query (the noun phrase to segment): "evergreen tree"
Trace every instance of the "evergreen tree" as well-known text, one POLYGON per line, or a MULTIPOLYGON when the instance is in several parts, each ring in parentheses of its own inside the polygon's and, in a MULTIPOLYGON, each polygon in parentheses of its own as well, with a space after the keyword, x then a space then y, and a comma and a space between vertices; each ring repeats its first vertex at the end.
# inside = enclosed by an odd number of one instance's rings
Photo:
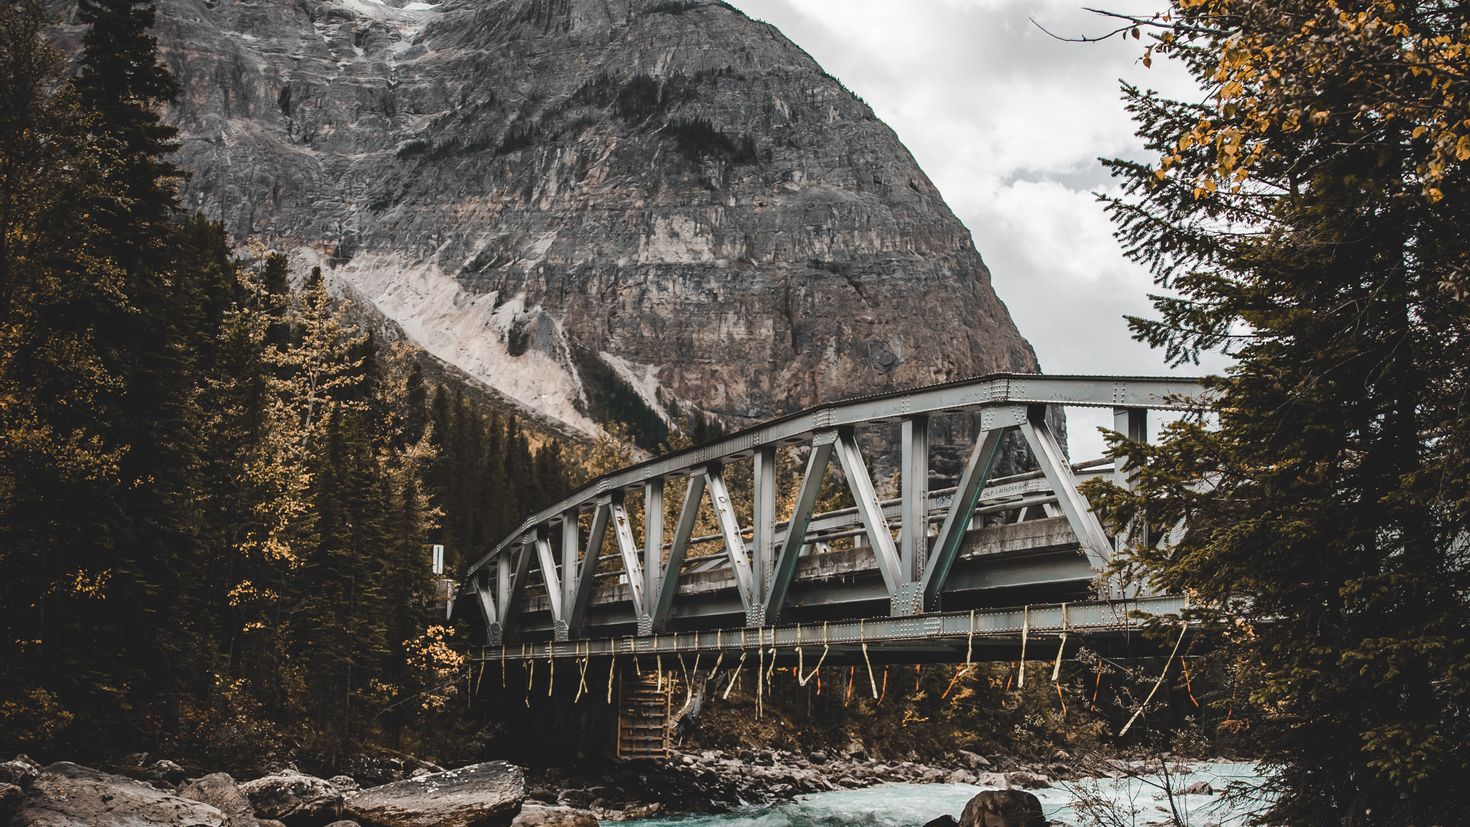
POLYGON ((1206 0, 1174 3, 1166 16, 1128 21, 1155 33, 1146 53, 1176 56, 1210 95, 1206 102, 1176 101, 1128 87, 1128 106, 1159 163, 1110 162, 1126 193, 1108 203, 1128 255, 1150 267, 1165 294, 1155 299, 1158 318, 1131 320, 1135 334, 1184 364, 1209 347, 1233 354, 1234 366, 1208 383, 1217 400, 1218 428, 1197 420, 1179 424, 1155 447, 1117 442, 1140 473, 1138 492, 1095 492, 1118 525, 1144 520, 1162 530, 1184 519, 1187 532, 1171 547, 1141 544, 1131 553, 1159 586, 1198 596, 1196 613, 1220 628, 1261 717, 1252 732, 1273 766, 1270 823, 1339 825, 1452 823, 1463 809, 1455 783, 1470 767, 1470 564, 1470 409, 1466 409, 1470 184, 1470 36, 1463 9, 1448 3, 1206 0))
POLYGON ((156 41, 150 33, 156 15, 153 0, 79 0, 77 20, 86 25, 77 84, 84 105, 97 114, 98 138, 111 160, 104 170, 107 189, 121 197, 114 208, 101 213, 102 223, 143 231, 130 239, 118 237, 119 248, 144 243, 163 229, 177 205, 175 183, 182 173, 164 157, 176 150, 176 130, 162 122, 157 107, 175 100, 180 88, 170 72, 158 62, 156 41))
POLYGON ((100 685, 110 685, 106 671, 90 658, 93 624, 104 619, 111 581, 111 557, 124 517, 120 503, 125 493, 118 467, 127 450, 110 425, 120 409, 123 387, 97 329, 98 321, 123 317, 127 301, 121 272, 106 256, 100 236, 77 205, 106 199, 89 122, 65 73, 64 59, 44 38, 45 17, 39 2, 27 1, 0 6, 0 662, 0 740, 20 744, 59 737, 67 718, 96 704, 100 685))

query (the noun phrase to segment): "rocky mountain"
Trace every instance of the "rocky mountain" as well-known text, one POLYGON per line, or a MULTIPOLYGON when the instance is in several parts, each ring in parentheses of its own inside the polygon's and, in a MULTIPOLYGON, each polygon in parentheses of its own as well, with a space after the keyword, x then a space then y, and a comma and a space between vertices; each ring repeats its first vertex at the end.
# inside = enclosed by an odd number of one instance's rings
POLYGON ((182 129, 181 161, 191 172, 186 203, 222 221, 232 233, 319 263, 346 289, 437 357, 529 410, 584 434, 610 418, 657 430, 659 419, 701 409, 737 424, 834 398, 991 372, 1037 369, 1036 359, 995 293, 970 236, 891 130, 862 102, 772 27, 710 0, 443 0, 158 0, 160 49, 185 90, 170 118, 182 129))

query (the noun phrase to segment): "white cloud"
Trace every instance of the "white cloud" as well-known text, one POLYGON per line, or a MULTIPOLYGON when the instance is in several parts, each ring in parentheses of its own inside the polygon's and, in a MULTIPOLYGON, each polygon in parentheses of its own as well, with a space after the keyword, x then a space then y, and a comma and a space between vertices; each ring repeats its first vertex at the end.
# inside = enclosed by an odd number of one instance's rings
MULTIPOLYGON (((1144 157, 1120 98, 1119 79, 1184 97, 1194 89, 1183 71, 1165 60, 1141 67, 1142 43, 1118 38, 1096 44, 1062 43, 1043 32, 1032 19, 1059 35, 1097 34, 1113 26, 1068 0, 732 0, 745 13, 773 24, 872 107, 897 133, 973 235, 992 273, 993 283, 1049 373, 1154 374, 1168 372, 1161 355, 1130 339, 1123 315, 1148 315, 1149 274, 1123 258, 1095 193, 1112 186, 1097 157, 1144 157)), ((1110 412, 1070 411, 1073 457, 1099 456, 1104 445, 1094 426, 1111 424, 1110 412)), ((1117 0, 1108 8, 1148 14, 1158 6, 1143 0, 1117 0)))

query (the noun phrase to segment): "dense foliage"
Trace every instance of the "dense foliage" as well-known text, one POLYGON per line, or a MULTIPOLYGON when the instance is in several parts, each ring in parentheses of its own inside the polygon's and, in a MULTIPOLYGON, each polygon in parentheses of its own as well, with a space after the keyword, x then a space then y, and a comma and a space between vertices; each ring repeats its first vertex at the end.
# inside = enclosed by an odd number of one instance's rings
POLYGON ((154 54, 151 5, 133 0, 84 0, 79 19, 89 24, 76 78, 46 41, 41 5, 31 1, 0 5, 0 649, 0 743, 76 759, 158 748, 230 765, 305 749, 326 760, 368 743, 433 750, 437 729, 424 720, 459 692, 463 671, 429 565, 427 543, 444 542, 453 561, 475 554, 510 528, 522 509, 568 485, 559 449, 486 412, 451 389, 429 387, 409 350, 377 343, 350 323, 318 271, 293 284, 285 258, 273 254, 251 264, 237 260, 219 227, 181 212, 175 195, 179 172, 166 160, 175 134, 157 114, 177 88, 154 54))
POLYGON ((1125 193, 1108 204, 1128 254, 1151 268, 1164 294, 1156 298, 1157 319, 1132 321, 1135 334, 1182 364, 1215 347, 1234 355, 1233 367, 1209 383, 1218 401, 1218 428, 1200 420, 1180 423, 1155 447, 1118 442, 1141 475, 1135 495, 1115 490, 1098 499, 1120 524, 1146 521, 1159 530, 1186 519, 1188 531, 1173 547, 1137 546, 1132 555, 1159 585, 1198 596, 1196 613, 1223 628, 1242 694, 1255 702, 1254 738, 1277 769, 1271 824, 1446 824, 1462 820, 1459 782, 1470 762, 1470 413, 1465 400, 1470 356, 1470 22, 1461 3, 1376 0, 1176 0, 1167 14, 1124 21, 1120 34, 1150 35, 1145 62, 1160 54, 1180 60, 1208 95, 1201 101, 1174 101, 1132 87, 1127 104, 1158 163, 1111 162, 1125 193))

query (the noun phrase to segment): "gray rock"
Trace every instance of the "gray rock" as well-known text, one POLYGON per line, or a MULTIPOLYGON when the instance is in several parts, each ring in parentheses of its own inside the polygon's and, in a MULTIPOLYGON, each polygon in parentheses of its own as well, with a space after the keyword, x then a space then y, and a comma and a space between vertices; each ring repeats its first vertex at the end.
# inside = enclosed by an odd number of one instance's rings
POLYGON ((220 772, 189 780, 179 787, 178 793, 181 797, 211 805, 222 812, 225 816, 229 827, 258 827, 253 806, 229 774, 220 772))
POLYGON ((352 818, 375 827, 477 827, 509 822, 519 810, 526 795, 526 781, 523 769, 505 762, 488 762, 383 785, 351 794, 346 800, 346 811, 352 818))
POLYGON ((287 827, 281 822, 274 819, 257 819, 257 823, 258 827, 287 827))
POLYGON ((290 827, 311 827, 336 818, 341 815, 343 796, 339 790, 323 779, 293 771, 289 769, 240 784, 239 788, 249 800, 258 818, 277 819, 290 827))
POLYGON ((22 755, 8 761, 0 762, 0 782, 12 784, 21 787, 29 785, 41 772, 41 767, 27 757, 22 755))
POLYGON ((1033 794, 1018 790, 982 791, 967 803, 958 821, 959 827, 1045 827, 1046 822, 1039 799, 1033 794))
POLYGON ((945 779, 947 783, 956 784, 975 784, 977 780, 976 774, 968 770, 961 769, 951 772, 945 779))
POLYGON ((177 763, 171 760, 161 759, 153 763, 144 769, 143 774, 147 780, 161 782, 166 784, 175 785, 187 778, 187 771, 177 763))
POLYGON ((1005 777, 1010 787, 1017 787, 1025 789, 1042 789, 1052 786, 1052 779, 1045 775, 1027 770, 1019 770, 1005 773, 1005 777))
POLYGON ((24 792, 19 786, 10 783, 0 782, 0 823, 7 823, 10 816, 19 806, 24 796, 24 792))
POLYGON ((978 786, 992 787, 1003 790, 1011 788, 1011 785, 1005 774, 996 772, 982 772, 976 774, 974 784, 978 786))
POLYGON ((596 797, 588 791, 581 789, 570 789, 559 792, 555 800, 560 805, 575 808, 587 808, 596 797))
POLYGON ((511 827, 597 827, 600 823, 595 814, 588 810, 569 807, 536 805, 527 803, 522 805, 520 811, 511 823, 511 827))
POLYGON ((359 790, 361 788, 357 781, 350 776, 346 775, 338 775, 327 779, 329 783, 345 794, 345 793, 359 790))
POLYGON ((723 3, 700 0, 683 14, 656 13, 657 0, 602 0, 445 2, 410 12, 402 2, 159 0, 156 32, 163 57, 183 87, 168 119, 180 128, 185 204, 223 222, 227 231, 323 262, 329 275, 437 355, 563 428, 583 432, 590 425, 575 407, 614 371, 646 385, 646 392, 746 421, 854 394, 1002 371, 1037 369, 1035 357, 997 296, 971 236, 890 129, 795 44, 723 3))
POLYGON ((349 820, 338 820, 325 825, 325 827, 361 827, 357 822, 349 820))
POLYGON ((960 760, 971 769, 978 770, 987 770, 991 768, 992 764, 988 759, 977 753, 966 750, 958 750, 957 754, 960 760))
POLYGON ((9 823, 14 827, 150 827, 227 827, 226 817, 220 810, 203 803, 182 798, 159 790, 145 783, 66 762, 48 765, 31 784, 9 823))
POLYGON ((1179 794, 1188 795, 1212 795, 1217 792, 1209 782, 1204 780, 1200 780, 1190 784, 1179 790, 1179 794))

